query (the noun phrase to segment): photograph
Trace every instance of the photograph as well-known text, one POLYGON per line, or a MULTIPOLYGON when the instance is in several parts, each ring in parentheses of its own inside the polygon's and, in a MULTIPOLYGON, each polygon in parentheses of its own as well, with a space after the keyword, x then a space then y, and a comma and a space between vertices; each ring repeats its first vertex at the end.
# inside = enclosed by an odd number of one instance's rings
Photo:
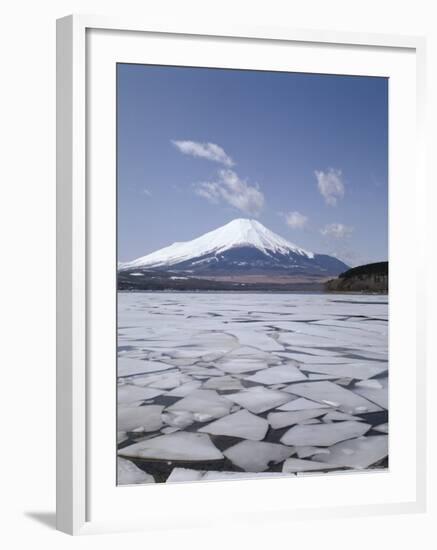
POLYGON ((389 381, 388 104, 389 78, 372 76, 117 63, 116 79, 117 221, 117 291, 117 423, 117 485, 125 485, 341 474, 356 475, 389 468, 389 381))

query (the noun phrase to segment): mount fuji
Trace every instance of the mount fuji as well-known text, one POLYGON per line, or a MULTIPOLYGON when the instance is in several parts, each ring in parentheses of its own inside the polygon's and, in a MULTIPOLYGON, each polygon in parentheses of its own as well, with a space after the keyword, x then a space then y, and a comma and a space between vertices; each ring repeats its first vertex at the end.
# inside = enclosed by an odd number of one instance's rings
POLYGON ((230 277, 235 280, 239 277, 268 277, 270 281, 281 278, 299 277, 324 278, 335 276, 349 268, 346 264, 332 256, 310 252, 292 243, 268 229, 258 221, 251 219, 235 219, 227 224, 190 241, 173 243, 169 246, 129 262, 119 264, 119 274, 139 276, 153 272, 177 274, 192 278, 224 280, 230 277))

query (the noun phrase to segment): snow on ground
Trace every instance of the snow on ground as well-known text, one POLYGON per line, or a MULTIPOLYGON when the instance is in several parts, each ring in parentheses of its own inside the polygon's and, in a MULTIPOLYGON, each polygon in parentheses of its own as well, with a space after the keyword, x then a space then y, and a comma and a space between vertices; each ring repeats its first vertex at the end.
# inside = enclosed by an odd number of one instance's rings
POLYGON ((388 305, 386 296, 254 293, 120 293, 118 299, 118 398, 119 484, 230 479, 301 474, 305 472, 320 473, 388 467, 388 305))

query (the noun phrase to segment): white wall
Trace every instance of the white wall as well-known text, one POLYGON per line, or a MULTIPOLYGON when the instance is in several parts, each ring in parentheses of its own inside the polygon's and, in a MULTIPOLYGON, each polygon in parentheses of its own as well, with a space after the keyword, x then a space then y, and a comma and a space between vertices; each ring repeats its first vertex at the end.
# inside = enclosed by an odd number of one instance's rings
MULTIPOLYGON (((286 25, 294 27, 428 35, 429 161, 429 180, 437 142, 437 19, 433 1, 374 0, 228 1, 163 0, 158 1, 112 0, 16 0, 2 5, 1 50, 0 120, 2 160, 1 164, 0 225, 2 263, 0 312, 2 345, 0 408, 2 424, 0 462, 0 542, 7 549, 28 546, 48 549, 70 547, 90 548, 97 544, 105 544, 107 548, 132 544, 160 548, 236 548, 240 545, 256 548, 351 548, 431 548, 436 542, 436 497, 435 474, 430 478, 433 497, 427 515, 293 523, 247 528, 211 533, 202 531, 115 535, 74 539, 56 532, 46 525, 54 522, 54 418, 55 240, 55 19, 72 12, 108 14, 139 13, 157 21, 169 18, 182 24, 194 19, 225 24, 286 25)), ((436 407, 431 401, 430 409, 433 422, 430 464, 436 464, 435 427, 436 407)), ((436 332, 436 300, 430 294, 430 340, 436 332)), ((433 402, 437 382, 435 374, 430 372, 428 384, 433 402)), ((432 188, 429 202, 430 210, 434 218, 436 192, 432 188)), ((435 364, 436 356, 429 343, 429 364, 435 364)), ((436 247, 427 234, 429 249, 435 255, 436 247)))

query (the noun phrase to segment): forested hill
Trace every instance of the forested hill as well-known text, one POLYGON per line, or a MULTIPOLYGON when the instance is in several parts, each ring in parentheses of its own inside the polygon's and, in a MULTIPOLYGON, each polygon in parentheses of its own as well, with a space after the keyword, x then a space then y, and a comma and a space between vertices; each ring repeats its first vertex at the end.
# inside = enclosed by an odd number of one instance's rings
POLYGON ((388 293, 388 262, 377 262, 352 268, 340 274, 338 278, 329 280, 325 285, 326 291, 339 292, 367 292, 388 293))

